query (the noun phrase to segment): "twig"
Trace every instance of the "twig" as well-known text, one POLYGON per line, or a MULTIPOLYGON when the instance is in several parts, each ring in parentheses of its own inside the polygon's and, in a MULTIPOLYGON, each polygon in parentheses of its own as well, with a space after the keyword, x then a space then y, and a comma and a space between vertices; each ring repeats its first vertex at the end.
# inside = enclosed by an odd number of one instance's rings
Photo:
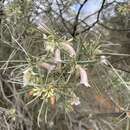
POLYGON ((82 9, 88 0, 84 0, 84 1, 81 5, 75 18, 73 30, 72 36, 74 37, 77 30, 78 22, 80 13, 82 9))
POLYGON ((78 35, 87 31, 94 27, 99 21, 100 19, 100 15, 104 7, 105 1, 107 0, 103 0, 102 4, 98 12, 96 20, 92 25, 87 28, 85 28, 85 29, 81 31, 76 33, 75 35, 78 35))

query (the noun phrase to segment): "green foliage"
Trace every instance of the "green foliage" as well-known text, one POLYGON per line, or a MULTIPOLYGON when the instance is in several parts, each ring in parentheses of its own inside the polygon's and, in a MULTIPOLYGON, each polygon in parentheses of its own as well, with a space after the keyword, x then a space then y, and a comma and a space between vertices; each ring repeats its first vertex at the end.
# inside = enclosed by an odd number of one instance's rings
MULTIPOLYGON (((1 32, 0 37, 1 54, 0 61, 1 66, 0 71, 1 71, 0 90, 0 116, 3 118, 0 118, 1 123, 0 125, 0 129, 5 130, 9 129, 12 130, 20 130, 24 129, 33 130, 49 129, 62 130, 64 125, 66 130, 73 127, 76 128, 84 126, 84 123, 88 124, 94 122, 92 125, 94 129, 99 126, 106 130, 110 128, 109 122, 112 127, 111 128, 115 128, 115 122, 121 121, 119 119, 101 118, 101 120, 97 120, 96 116, 92 117, 90 113, 94 114, 97 112, 101 113, 112 112, 118 112, 114 109, 117 109, 122 112, 121 107, 125 109, 125 105, 128 105, 129 101, 129 87, 130 83, 129 74, 120 70, 116 69, 115 65, 112 58, 116 59, 121 54, 112 47, 107 48, 109 45, 110 36, 115 36, 109 31, 107 31, 98 26, 89 31, 74 37, 66 33, 61 21, 55 20, 55 24, 50 24, 55 18, 55 16, 50 17, 51 12, 48 17, 48 11, 43 17, 43 23, 36 20, 36 25, 33 24, 30 19, 32 18, 35 12, 34 6, 32 1, 20 1, 14 0, 5 6, 5 17, 2 21, 0 27, 1 32), (88 113, 88 117, 83 120, 85 122, 80 124, 78 116, 88 113), (102 95, 108 99, 106 104, 105 99, 101 99, 102 95), (112 104, 108 104, 110 100, 114 100, 112 104), (1 111, 4 111, 5 115, 1 115, 1 111), (114 103, 121 98, 121 101, 114 103), (102 119, 109 123, 104 123, 102 119), (97 96, 99 100, 96 99, 97 96)), ((129 11, 128 5, 121 5, 117 8, 119 13, 124 16, 128 15, 129 11)), ((71 6, 75 4, 75 1, 63 1, 67 7, 66 10, 70 9, 71 6)), ((78 24, 79 30, 84 27, 79 19, 78 24)), ((73 18, 76 14, 72 12, 66 11, 66 14, 72 14, 73 18)), ((71 31, 71 24, 67 21, 65 21, 71 31)), ((125 122, 121 127, 125 127, 125 122)), ((114 39, 111 43, 115 44, 114 39)))

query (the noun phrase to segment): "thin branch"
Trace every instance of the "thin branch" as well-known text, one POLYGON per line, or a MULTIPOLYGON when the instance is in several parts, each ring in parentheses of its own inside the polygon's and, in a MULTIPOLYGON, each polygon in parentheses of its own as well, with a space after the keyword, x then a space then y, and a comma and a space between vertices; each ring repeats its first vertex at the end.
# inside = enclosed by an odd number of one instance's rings
POLYGON ((88 0, 84 0, 84 1, 81 5, 75 18, 73 30, 72 36, 74 37, 77 30, 78 22, 81 11, 84 6, 88 0))
POLYGON ((126 117, 126 112, 113 112, 109 113, 93 113, 95 114, 91 113, 87 113, 79 114, 81 115, 77 117, 77 120, 80 120, 86 118, 92 119, 97 118, 110 117, 118 117, 122 118, 126 117))
POLYGON ((100 19, 100 15, 104 7, 105 1, 107 0, 103 0, 102 4, 98 12, 96 20, 92 25, 85 29, 81 31, 76 33, 75 35, 78 35, 85 32, 90 30, 92 28, 98 23, 100 19))
MULTIPOLYGON (((84 21, 91 17, 95 15, 100 11, 98 10, 96 11, 91 14, 87 16, 83 19, 82 19, 80 23, 83 22, 84 24, 88 24, 84 21)), ((116 1, 112 1, 114 2, 108 3, 105 5, 104 5, 103 9, 106 9, 111 5, 115 3, 116 3, 116 1)))
POLYGON ((130 57, 130 54, 126 54, 116 53, 100 53, 102 54, 98 54, 100 55, 113 56, 119 56, 126 57, 130 57))
POLYGON ((99 23, 97 24, 108 30, 115 31, 130 31, 130 29, 122 29, 112 28, 108 26, 103 24, 104 23, 99 23))
POLYGON ((58 1, 59 0, 56 0, 59 11, 60 15, 59 15, 61 18, 62 22, 64 26, 67 30, 69 33, 70 31, 70 30, 66 23, 68 22, 63 18, 63 14, 61 8, 60 10, 60 5, 58 1))

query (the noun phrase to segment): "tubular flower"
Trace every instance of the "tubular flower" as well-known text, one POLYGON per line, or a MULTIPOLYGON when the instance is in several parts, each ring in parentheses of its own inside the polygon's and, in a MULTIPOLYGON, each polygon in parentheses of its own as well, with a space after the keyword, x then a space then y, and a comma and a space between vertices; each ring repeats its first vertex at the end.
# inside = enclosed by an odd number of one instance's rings
POLYGON ((73 47, 70 45, 66 43, 63 43, 63 49, 67 51, 69 53, 70 57, 75 57, 76 55, 76 53, 73 47))
POLYGON ((44 69, 48 70, 49 73, 55 69, 55 65, 52 65, 47 63, 46 63, 39 64, 40 67, 44 69))
POLYGON ((61 54, 59 49, 56 49, 54 55, 54 63, 56 63, 56 64, 61 62, 61 54))
POLYGON ((90 83, 89 85, 88 80, 87 72, 84 70, 86 69, 84 69, 80 66, 78 66, 78 67, 80 74, 80 84, 81 84, 87 87, 90 87, 90 83))
POLYGON ((32 69, 31 68, 27 68, 23 73, 23 86, 26 86, 30 84, 31 74, 32 69))

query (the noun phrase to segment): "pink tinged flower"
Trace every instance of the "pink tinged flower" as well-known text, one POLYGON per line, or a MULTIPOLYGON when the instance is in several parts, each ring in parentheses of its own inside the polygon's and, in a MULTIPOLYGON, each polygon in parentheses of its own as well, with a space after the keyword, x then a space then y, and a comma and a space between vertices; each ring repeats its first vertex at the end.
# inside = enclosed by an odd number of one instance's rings
POLYGON ((59 49, 56 49, 54 55, 54 63, 58 64, 59 63, 61 62, 61 54, 59 49))
POLYGON ((39 65, 41 68, 48 70, 49 73, 55 69, 55 65, 52 65, 47 63, 43 63, 39 65))
POLYGON ((64 43, 63 45, 63 49, 64 49, 69 53, 70 57, 75 57, 76 55, 76 53, 74 49, 71 45, 64 43))
POLYGON ((80 84, 81 84, 87 87, 90 87, 90 84, 88 82, 88 78, 87 73, 83 68, 79 66, 80 76, 80 84))

